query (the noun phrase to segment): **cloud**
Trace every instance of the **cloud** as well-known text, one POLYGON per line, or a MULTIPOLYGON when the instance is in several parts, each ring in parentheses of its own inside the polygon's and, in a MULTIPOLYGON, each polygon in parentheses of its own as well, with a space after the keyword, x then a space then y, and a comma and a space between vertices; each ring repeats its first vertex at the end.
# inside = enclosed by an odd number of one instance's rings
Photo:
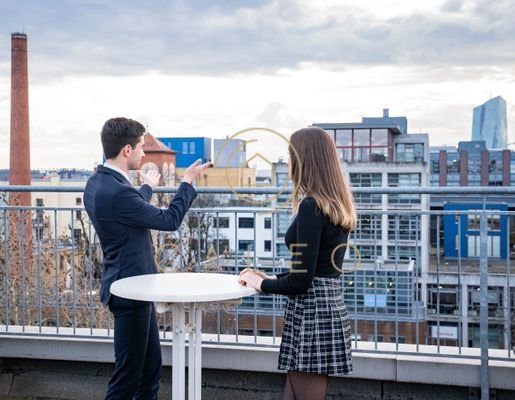
POLYGON ((457 12, 461 10, 463 6, 463 0, 448 0, 441 6, 441 10, 444 12, 457 12))
MULTIPOLYGON (((472 107, 499 93, 512 104, 515 82, 515 24, 515 3, 511 0, 438 0, 427 2, 404 0, 325 0, 319 3, 308 0, 225 0, 147 0, 56 0, 44 2, 35 0, 0 1, 0 140, 8 144, 10 82, 10 32, 23 31, 28 34, 31 114, 31 137, 34 166, 63 165, 90 167, 100 156, 98 134, 102 121, 114 115, 125 115, 141 120, 157 136, 192 135, 223 137, 255 124, 280 130, 284 134, 313 122, 340 122, 359 121, 362 116, 378 115, 383 107, 390 107, 392 115, 407 115, 412 131, 429 131, 432 143, 453 142, 469 138, 472 107), (60 142, 50 150, 48 143, 60 142)), ((511 105, 507 126, 515 127, 515 108, 511 105)), ((0 161, 7 163, 8 146, 0 146, 0 161)))
POLYGON ((301 127, 305 122, 297 116, 291 113, 286 105, 279 102, 271 102, 266 105, 262 112, 257 115, 255 119, 257 126, 268 127, 280 131, 286 131, 291 130, 292 127, 301 127))
MULTIPOLYGON (((510 0, 468 2, 467 8, 461 1, 449 0, 433 12, 413 10, 385 20, 364 9, 359 2, 340 2, 318 9, 301 0, 291 1, 174 1, 156 0, 147 2, 114 0, 108 2, 77 0, 42 2, 35 0, 21 0, 17 2, 3 2, 0 6, 0 25, 11 31, 24 30, 29 35, 30 58, 33 74, 41 79, 77 74, 131 75, 152 70, 169 74, 189 74, 214 75, 256 72, 273 73, 282 68, 295 68, 303 63, 324 63, 340 66, 379 65, 485 65, 515 63, 515 55, 505 49, 515 47, 515 7, 510 0)), ((5 43, 10 39, 2 32, 0 40, 5 43)))

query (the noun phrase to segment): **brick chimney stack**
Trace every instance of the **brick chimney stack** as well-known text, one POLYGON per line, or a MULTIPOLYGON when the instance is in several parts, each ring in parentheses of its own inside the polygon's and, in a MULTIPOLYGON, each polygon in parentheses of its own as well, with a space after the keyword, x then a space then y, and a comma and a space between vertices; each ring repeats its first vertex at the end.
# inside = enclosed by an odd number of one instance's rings
MULTIPOLYGON (((26 34, 20 33, 13 33, 11 37, 11 110, 10 145, 10 158, 9 185, 30 185, 31 181, 30 164, 29 110, 28 93, 28 73, 27 50, 27 38, 26 34)), ((31 197, 29 192, 19 193, 20 197, 21 205, 31 206, 31 197)))
MULTIPOLYGON (((11 108, 10 153, 9 185, 31 185, 30 157, 29 116, 28 83, 27 34, 14 32, 11 36, 11 108)), ((32 257, 32 224, 30 211, 12 211, 9 216, 9 243, 12 265, 14 274, 20 274, 22 265, 25 270, 30 269, 32 257)), ((11 192, 9 196, 9 206, 31 206, 31 192, 11 192)))

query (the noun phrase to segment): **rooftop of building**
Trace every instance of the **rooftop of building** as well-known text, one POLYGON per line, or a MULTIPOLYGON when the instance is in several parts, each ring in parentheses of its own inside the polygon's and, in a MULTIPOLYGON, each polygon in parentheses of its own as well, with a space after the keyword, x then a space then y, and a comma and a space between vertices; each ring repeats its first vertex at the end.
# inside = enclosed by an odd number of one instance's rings
POLYGON ((144 152, 147 153, 159 153, 176 154, 177 152, 171 149, 162 142, 160 140, 149 133, 148 132, 145 136, 145 143, 144 152))

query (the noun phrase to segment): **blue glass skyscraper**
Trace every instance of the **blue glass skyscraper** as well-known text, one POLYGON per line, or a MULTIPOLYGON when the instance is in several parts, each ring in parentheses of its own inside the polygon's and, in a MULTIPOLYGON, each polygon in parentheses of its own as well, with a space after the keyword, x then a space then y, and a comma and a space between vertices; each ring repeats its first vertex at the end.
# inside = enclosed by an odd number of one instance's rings
POLYGON ((507 148, 507 125, 506 102, 501 96, 498 96, 489 100, 483 104, 474 108, 473 113, 472 140, 485 140, 487 149, 502 149, 507 148))

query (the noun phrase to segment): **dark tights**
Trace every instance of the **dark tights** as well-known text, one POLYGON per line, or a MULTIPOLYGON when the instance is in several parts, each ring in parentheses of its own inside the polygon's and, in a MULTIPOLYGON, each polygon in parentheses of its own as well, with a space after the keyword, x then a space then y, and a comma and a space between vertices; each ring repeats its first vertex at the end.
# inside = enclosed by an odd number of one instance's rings
POLYGON ((308 373, 296 371, 288 371, 282 400, 324 400, 326 395, 327 383, 327 375, 323 375, 312 373, 308 373))

